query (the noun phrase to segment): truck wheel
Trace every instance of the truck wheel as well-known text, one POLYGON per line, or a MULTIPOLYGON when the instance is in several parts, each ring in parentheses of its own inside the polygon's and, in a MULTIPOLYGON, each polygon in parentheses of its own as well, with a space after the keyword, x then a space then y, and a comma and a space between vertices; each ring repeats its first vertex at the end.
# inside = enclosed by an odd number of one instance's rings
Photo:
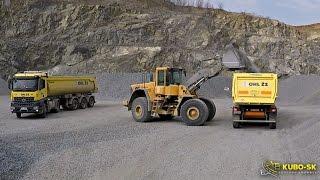
POLYGON ((191 100, 187 100, 182 106, 180 110, 180 114, 182 118, 183 121, 189 126, 196 126, 203 125, 206 121, 208 119, 208 115, 209 115, 208 109, 205 103, 199 99, 189 99, 191 100))
POLYGON ((92 95, 89 99, 87 107, 89 107, 89 108, 94 106, 95 102, 95 100, 93 96, 92 95))
POLYGON ((272 129, 276 129, 276 123, 269 123, 269 128, 272 129))
POLYGON ((233 128, 240 128, 240 123, 238 122, 233 122, 233 128))
POLYGON ((214 103, 211 99, 205 98, 200 98, 206 105, 208 109, 209 113, 208 117, 206 121, 210 121, 213 120, 214 117, 216 113, 216 107, 214 103))
MULTIPOLYGON (((240 128, 240 123, 239 122, 235 122, 233 121, 233 128, 240 128)), ((239 116, 233 115, 233 120, 237 120, 239 119, 239 116)))
POLYGON ((22 113, 18 113, 17 111, 16 116, 16 117, 20 119, 22 117, 22 113))
POLYGON ((146 98, 144 97, 140 97, 135 99, 134 100, 132 104, 132 108, 131 109, 132 115, 135 121, 140 122, 146 122, 151 120, 151 113, 152 112, 148 111, 148 102, 146 98))
POLYGON ((88 102, 87 102, 86 98, 82 98, 81 101, 80 105, 80 109, 84 109, 88 107, 87 106, 88 102))
POLYGON ((60 110, 60 101, 57 101, 57 103, 54 109, 51 110, 52 113, 58 113, 60 110))
POLYGON ((74 110, 78 109, 79 103, 78 99, 76 98, 75 97, 72 101, 71 110, 74 110))
POLYGON ((66 105, 62 105, 63 110, 69 110, 70 108, 66 105))
POLYGON ((159 114, 160 119, 163 120, 169 120, 173 119, 173 116, 169 114, 165 115, 163 114, 159 114))
POLYGON ((41 118, 46 118, 47 114, 47 110, 46 106, 43 110, 43 112, 38 116, 41 118))

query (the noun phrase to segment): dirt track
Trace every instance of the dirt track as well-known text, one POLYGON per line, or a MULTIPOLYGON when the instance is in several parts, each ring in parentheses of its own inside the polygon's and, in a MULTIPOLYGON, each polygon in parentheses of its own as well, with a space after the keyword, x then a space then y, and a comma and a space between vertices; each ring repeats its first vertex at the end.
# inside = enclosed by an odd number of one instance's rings
MULTIPOLYGON (((31 116, 20 119, 9 113, 9 105, 7 97, 1 96, 0 115, 0 154, 1 160, 0 169, 1 179, 13 179, 17 178, 28 179, 132 179, 258 179, 262 162, 267 159, 294 162, 320 162, 320 140, 319 106, 280 106, 279 122, 278 129, 270 130, 264 126, 247 126, 241 129, 233 129, 230 119, 231 100, 227 99, 216 100, 218 111, 214 121, 202 127, 187 127, 177 119, 172 121, 157 121, 146 123, 137 123, 132 120, 130 114, 119 103, 103 101, 99 103, 92 109, 61 112, 57 114, 49 114, 48 118, 41 119, 31 116)), ((310 175, 283 175, 280 179, 319 179, 320 176, 310 175)))

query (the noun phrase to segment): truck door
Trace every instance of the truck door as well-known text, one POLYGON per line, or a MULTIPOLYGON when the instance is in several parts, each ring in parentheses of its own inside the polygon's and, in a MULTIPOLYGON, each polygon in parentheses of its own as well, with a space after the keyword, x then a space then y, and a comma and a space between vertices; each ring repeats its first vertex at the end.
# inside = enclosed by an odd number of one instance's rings
POLYGON ((47 85, 46 80, 40 78, 39 81, 39 90, 40 96, 39 100, 44 98, 47 97, 47 85))

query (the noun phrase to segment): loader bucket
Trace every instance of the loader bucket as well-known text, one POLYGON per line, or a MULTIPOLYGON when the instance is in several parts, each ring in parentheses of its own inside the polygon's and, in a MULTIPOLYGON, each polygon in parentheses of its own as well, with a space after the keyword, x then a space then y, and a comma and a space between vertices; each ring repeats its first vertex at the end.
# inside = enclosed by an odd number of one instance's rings
POLYGON ((239 50, 236 48, 235 48, 233 44, 231 44, 226 46, 226 50, 224 54, 222 59, 222 63, 226 68, 231 69, 244 69, 245 67, 245 60, 242 58, 241 58, 239 50))
POLYGON ((226 46, 226 50, 224 54, 222 59, 222 63, 226 69, 227 68, 229 70, 245 70, 248 72, 257 73, 261 72, 261 69, 257 66, 256 66, 254 62, 253 62, 247 57, 246 53, 242 51, 234 44, 230 44, 226 46))

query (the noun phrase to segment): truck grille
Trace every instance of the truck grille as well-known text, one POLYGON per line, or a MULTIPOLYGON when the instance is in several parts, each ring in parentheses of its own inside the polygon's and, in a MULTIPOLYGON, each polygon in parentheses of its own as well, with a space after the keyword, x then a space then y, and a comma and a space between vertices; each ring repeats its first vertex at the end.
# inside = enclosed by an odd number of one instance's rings
POLYGON ((34 101, 34 97, 14 97, 14 101, 24 103, 33 102, 34 101))

